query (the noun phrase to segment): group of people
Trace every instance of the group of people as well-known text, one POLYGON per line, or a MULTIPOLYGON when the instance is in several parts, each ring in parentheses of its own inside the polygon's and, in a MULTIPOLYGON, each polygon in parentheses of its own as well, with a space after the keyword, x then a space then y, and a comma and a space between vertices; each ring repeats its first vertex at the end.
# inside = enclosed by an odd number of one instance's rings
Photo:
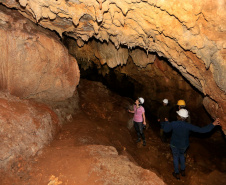
MULTIPOLYGON (((158 114, 157 116, 161 126, 160 131, 161 140, 165 140, 164 132, 172 132, 170 144, 171 149, 173 156, 173 160, 174 168, 173 175, 176 179, 180 179, 180 175, 185 177, 185 153, 189 145, 189 135, 190 131, 201 133, 206 133, 211 131, 215 126, 220 125, 220 121, 218 117, 215 121, 206 126, 201 128, 190 123, 190 119, 189 112, 185 107, 186 105, 184 100, 179 100, 177 103, 178 107, 178 111, 175 111, 177 115, 177 120, 175 121, 169 122, 170 113, 171 107, 167 105, 169 103, 168 99, 163 99, 163 106, 158 109, 158 114)), ((144 133, 142 129, 146 126, 145 111, 144 107, 141 105, 144 103, 144 99, 141 97, 136 100, 134 105, 133 110, 128 110, 129 112, 134 114, 133 120, 135 129, 138 137, 137 142, 141 142, 141 137, 143 141, 143 146, 146 146, 146 142, 144 133)))
MULTIPOLYGON (((157 116, 157 120, 160 124, 160 137, 162 141, 162 142, 166 142, 166 135, 163 130, 163 128, 166 122, 166 117, 169 121, 170 116, 171 118, 171 120, 177 120, 177 110, 184 109, 186 109, 186 104, 184 100, 178 100, 177 104, 177 108, 174 106, 170 106, 168 105, 169 103, 168 99, 164 99, 162 102, 162 106, 158 109, 157 116)), ((186 118, 186 122, 191 123, 191 119, 189 111, 188 112, 188 117, 186 118)))

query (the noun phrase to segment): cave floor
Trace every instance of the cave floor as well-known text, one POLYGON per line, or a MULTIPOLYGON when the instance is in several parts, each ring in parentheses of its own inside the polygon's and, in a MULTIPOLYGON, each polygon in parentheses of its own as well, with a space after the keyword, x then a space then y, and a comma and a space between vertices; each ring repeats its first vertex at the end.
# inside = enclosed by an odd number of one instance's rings
MULTIPOLYGON (((128 126, 128 121, 133 117, 127 111, 128 102, 124 102, 123 98, 110 92, 100 84, 95 84, 88 82, 81 82, 79 87, 80 103, 81 110, 75 114, 70 122, 64 124, 61 129, 52 142, 36 155, 26 162, 19 158, 11 170, 13 175, 7 175, 10 173, 0 173, 0 185, 56 185, 60 184, 67 185, 118 184, 116 178, 127 178, 115 172, 114 177, 110 178, 106 176, 107 172, 105 168, 107 164, 99 166, 97 171, 90 171, 97 159, 95 157, 88 155, 87 148, 90 146, 98 148, 112 146, 117 150, 118 156, 125 157, 134 164, 143 168, 151 171, 155 173, 167 184, 172 185, 180 185, 184 184, 195 185, 221 185, 226 184, 226 152, 225 141, 216 137, 206 138, 190 137, 190 146, 187 152, 186 159, 186 176, 177 181, 172 175, 173 169, 173 161, 169 144, 169 137, 166 143, 161 142, 159 135, 159 126, 154 120, 148 120, 148 125, 145 131, 145 135, 147 144, 144 148, 141 143, 136 144, 136 135, 133 128, 129 131, 128 126), (100 175, 99 170, 103 178, 100 181, 100 175)), ((128 176, 134 172, 133 169, 123 169, 128 171, 128 176)), ((109 167, 116 170, 119 164, 115 163, 114 166, 109 167)), ((139 180, 148 178, 144 174, 139 180)), ((134 184, 146 184, 144 183, 134 183, 134 184)), ((133 183, 123 183, 129 185, 133 183)), ((103 149, 109 150, 108 147, 103 149)))
POLYGON ((154 134, 153 130, 149 127, 145 132, 147 140, 147 146, 143 147, 144 146, 135 143, 135 133, 129 133, 122 125, 121 128, 122 132, 114 135, 114 131, 118 130, 118 124, 113 122, 111 125, 106 124, 106 120, 100 119, 97 120, 91 119, 84 113, 81 112, 74 117, 73 121, 64 125, 61 131, 53 141, 51 144, 44 148, 44 150, 27 164, 18 161, 18 166, 17 173, 13 176, 10 177, 6 175, 2 180, 2 184, 35 184, 40 185, 49 184, 66 184, 70 185, 77 184, 105 184, 102 182, 98 182, 98 176, 93 173, 88 177, 87 165, 88 167, 92 158, 86 155, 86 150, 81 147, 87 145, 110 145, 116 147, 119 154, 127 156, 130 160, 146 169, 153 171, 167 184, 173 184, 177 185, 184 184, 214 184, 216 185, 225 184, 225 174, 218 171, 210 161, 208 164, 206 157, 200 158, 199 164, 194 160, 195 152, 206 152, 199 144, 190 143, 196 150, 191 150, 187 155, 187 162, 186 177, 181 178, 181 180, 177 180, 171 175, 173 168, 172 159, 168 143, 162 143, 157 134, 154 134), (121 134, 128 136, 124 138, 124 142, 121 142, 121 134), (129 134, 132 138, 128 138, 129 134))

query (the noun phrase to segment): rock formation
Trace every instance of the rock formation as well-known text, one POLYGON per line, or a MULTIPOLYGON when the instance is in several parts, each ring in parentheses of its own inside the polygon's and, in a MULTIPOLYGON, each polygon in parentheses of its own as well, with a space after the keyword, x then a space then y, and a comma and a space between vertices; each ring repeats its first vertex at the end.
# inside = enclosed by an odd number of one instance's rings
MULTIPOLYGON (((1 52, 0 65, 0 87, 1 91, 0 96, 0 121, 1 125, 0 132, 1 147, 0 156, 0 168, 6 170, 13 170, 14 166, 18 167, 16 162, 20 159, 29 159, 29 157, 34 155, 53 139, 63 119, 70 120, 71 113, 60 111, 65 107, 61 106, 59 108, 55 107, 56 114, 51 108, 44 104, 36 102, 32 100, 23 100, 26 99, 38 99, 42 101, 49 102, 54 101, 53 106, 61 101, 71 97, 75 92, 76 87, 79 81, 80 74, 76 60, 69 54, 67 49, 60 41, 58 37, 52 32, 38 26, 14 10, 11 10, 1 5, 0 8, 0 48, 1 52)), ((73 106, 68 104, 67 107, 73 106)))
MULTIPOLYGON (((123 45, 132 48, 138 46, 150 52, 155 52, 160 56, 167 58, 171 64, 179 70, 183 76, 189 80, 197 89, 205 95, 204 105, 209 112, 214 117, 220 117, 223 123, 226 121, 226 85, 225 44, 226 20, 225 1, 220 0, 216 1, 207 0, 203 1, 188 0, 184 1, 172 0, 161 1, 151 0, 84 0, 53 0, 49 1, 41 0, 2 0, 1 3, 10 8, 15 8, 26 17, 44 27, 56 31, 61 37, 63 33, 76 39, 81 47, 89 38, 94 37, 103 42, 112 42, 118 48, 123 45)), ((113 67, 119 65, 119 63, 109 61, 108 66, 113 67)), ((223 131, 226 131, 226 124, 223 125, 223 131)))
POLYGON ((33 98, 45 100, 59 101, 71 97, 73 94, 79 81, 79 75, 80 77, 78 66, 76 61, 73 57, 69 55, 67 49, 62 44, 54 33, 37 26, 33 23, 25 18, 15 11, 11 11, 1 6, 0 13, 0 42, 1 56, 0 61, 1 67, 0 86, 1 90, 6 90, 12 94, 22 98, 33 98))
POLYGON ((1 148, 0 155, 0 169, 9 170, 13 170, 15 163, 21 158, 26 161, 30 156, 33 156, 47 144, 51 141, 56 132, 59 127, 59 121, 57 116, 49 107, 44 104, 35 102, 31 100, 22 100, 17 97, 11 95, 7 93, 0 93, 0 122, 1 126, 0 131, 1 148))

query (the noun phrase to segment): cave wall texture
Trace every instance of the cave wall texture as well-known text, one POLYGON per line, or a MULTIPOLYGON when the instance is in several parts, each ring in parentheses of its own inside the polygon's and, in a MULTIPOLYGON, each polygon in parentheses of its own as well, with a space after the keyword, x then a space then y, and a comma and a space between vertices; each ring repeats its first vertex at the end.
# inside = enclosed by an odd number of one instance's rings
POLYGON ((78 84, 80 75, 76 59, 69 55, 67 50, 59 40, 59 38, 53 33, 36 25, 32 22, 25 18, 16 11, 13 11, 4 7, 0 7, 0 45, 1 53, 0 64, 1 66, 0 89, 5 90, 16 96, 23 98, 32 98, 46 100, 58 101, 63 100, 72 96, 78 84))
MULTIPOLYGON (((70 112, 62 111, 64 105, 59 104, 57 108, 53 103, 57 103, 70 97, 75 94, 75 90, 80 78, 80 73, 76 59, 69 55, 67 49, 60 41, 56 34, 37 25, 21 15, 18 11, 8 9, 0 4, 0 91, 0 155, 0 170, 11 170, 12 173, 18 170, 18 160, 26 160, 35 155, 45 146, 51 141, 59 130, 63 121, 70 118, 70 112), (33 99, 44 101, 45 103, 39 103, 33 99), (52 102, 53 107, 47 105, 47 102, 52 102)), ((70 101, 66 107, 76 107, 71 105, 77 102, 70 101)))
MULTIPOLYGON (((226 93, 226 65, 225 61, 226 55, 226 33, 226 21, 225 0, 219 0, 216 1, 208 0, 201 1, 189 0, 182 1, 178 0, 110 0, 31 0, 1 0, 1 3, 8 7, 17 9, 20 13, 34 22, 44 27, 55 31, 61 36, 65 34, 76 39, 79 46, 83 46, 86 41, 93 37, 103 42, 111 42, 118 48, 123 45, 131 49, 137 46, 144 49, 148 52, 153 52, 168 59, 171 64, 180 71, 183 76, 190 81, 192 85, 205 95, 203 103, 208 112, 214 117, 220 117, 223 124, 223 130, 226 131, 226 93)), ((106 63, 111 67, 124 64, 125 60, 109 61, 106 63)), ((142 67, 147 64, 141 63, 142 67)))

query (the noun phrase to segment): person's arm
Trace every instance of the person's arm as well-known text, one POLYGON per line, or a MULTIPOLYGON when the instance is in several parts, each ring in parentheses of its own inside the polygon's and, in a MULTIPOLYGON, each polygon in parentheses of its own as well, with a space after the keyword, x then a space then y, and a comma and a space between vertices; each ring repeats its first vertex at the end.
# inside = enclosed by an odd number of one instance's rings
POLYGON ((214 122, 204 127, 201 127, 195 126, 191 124, 189 124, 190 129, 189 127, 189 129, 194 132, 202 133, 206 133, 211 131, 215 126, 220 125, 220 121, 218 117, 214 122))
POLYGON ((146 123, 145 112, 142 113, 143 119, 143 124, 146 125, 146 123))
MULTIPOLYGON (((133 110, 128 109, 128 112, 131 113, 135 113, 135 111, 133 110)), ((135 109, 135 106, 133 106, 133 109, 135 109)))
POLYGON ((134 111, 128 110, 129 113, 134 113, 134 111))

